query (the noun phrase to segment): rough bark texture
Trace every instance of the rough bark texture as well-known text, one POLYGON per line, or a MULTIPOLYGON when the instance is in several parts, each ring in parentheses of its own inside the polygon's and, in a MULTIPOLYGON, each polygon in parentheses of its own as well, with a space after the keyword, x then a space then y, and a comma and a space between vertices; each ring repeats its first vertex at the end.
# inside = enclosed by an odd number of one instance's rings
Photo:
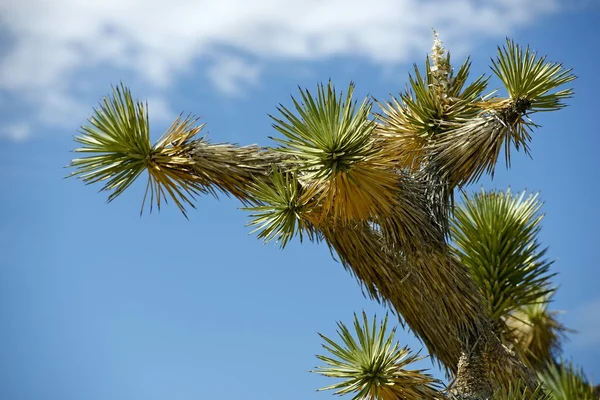
POLYGON ((490 330, 484 336, 479 339, 477 344, 470 350, 464 351, 459 360, 455 383, 452 390, 452 398, 459 400, 483 400, 490 399, 496 389, 500 386, 507 387, 518 382, 533 392, 538 387, 537 376, 517 358, 515 354, 502 344, 496 335, 490 330))
POLYGON ((489 378, 489 366, 485 356, 479 348, 482 346, 476 346, 476 348, 469 352, 463 352, 458 363, 458 372, 454 387, 452 391, 453 398, 458 400, 475 399, 487 399, 493 394, 493 388, 489 378))
POLYGON ((538 385, 538 380, 536 374, 518 359, 514 352, 501 343, 496 335, 490 333, 486 348, 485 353, 489 366, 489 372, 493 382, 506 386, 510 383, 514 384, 517 380, 532 391, 534 391, 538 385))

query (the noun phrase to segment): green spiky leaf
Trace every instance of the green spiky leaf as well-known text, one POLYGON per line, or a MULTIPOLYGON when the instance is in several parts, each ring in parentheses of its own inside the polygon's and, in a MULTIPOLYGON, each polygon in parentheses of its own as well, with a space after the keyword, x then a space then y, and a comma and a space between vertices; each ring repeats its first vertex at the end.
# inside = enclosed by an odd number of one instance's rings
POLYGON ((507 336, 509 337, 514 349, 525 363, 536 368, 550 363, 562 352, 562 343, 566 337, 566 333, 571 331, 558 321, 557 317, 560 312, 548 310, 553 291, 541 297, 534 303, 522 306, 508 315, 505 319, 508 330, 507 336))
POLYGON ((305 217, 310 211, 306 196, 302 196, 303 190, 295 173, 283 172, 278 169, 274 169, 269 179, 262 179, 250 184, 249 191, 257 205, 244 208, 253 213, 249 216, 253 219, 248 225, 256 227, 251 233, 258 232, 258 237, 268 241, 275 240, 282 248, 297 234, 302 242, 303 234, 308 234, 310 239, 314 238, 312 227, 305 217))
POLYGON ((362 321, 354 314, 354 323, 355 337, 343 323, 338 323, 338 333, 342 342, 338 343, 324 335, 320 335, 324 342, 323 346, 332 356, 319 355, 316 357, 327 364, 312 371, 328 377, 343 379, 339 383, 328 386, 319 390, 335 390, 337 395, 352 394, 352 400, 390 400, 403 399, 410 400, 433 399, 441 399, 446 397, 441 393, 441 383, 419 370, 406 370, 407 366, 422 358, 405 347, 401 348, 398 342, 394 343, 395 328, 388 335, 386 330, 387 326, 387 315, 378 327, 375 316, 371 325, 363 311, 362 321))
POLYGON ((109 203, 124 192, 147 167, 147 160, 151 153, 152 149, 149 136, 149 129, 147 105, 141 102, 134 102, 130 92, 122 83, 119 87, 113 87, 112 97, 105 97, 90 119, 88 124, 81 126, 81 136, 75 137, 75 141, 84 146, 73 151, 78 153, 93 154, 86 157, 72 160, 70 166, 78 169, 68 176, 78 176, 87 184, 105 181, 102 191, 112 191, 108 198, 109 203))
POLYGON ((582 369, 574 367, 572 363, 559 363, 561 364, 551 365, 545 370, 538 374, 539 378, 544 384, 546 389, 551 392, 554 400, 597 400, 598 396, 593 385, 590 384, 582 369))
POLYGON ((334 85, 330 81, 327 87, 319 84, 316 98, 307 91, 301 91, 301 101, 292 98, 297 115, 283 106, 278 107, 284 119, 271 118, 275 120, 274 128, 283 133, 284 139, 274 139, 282 145, 276 150, 288 156, 288 166, 299 173, 299 179, 317 195, 324 216, 333 221, 344 223, 372 219, 391 213, 397 204, 398 177, 394 169, 393 155, 384 152, 380 142, 373 137, 374 122, 369 120, 371 102, 365 99, 359 106, 352 99, 354 86, 351 82, 344 99, 343 94, 336 95, 334 85))
POLYGON ((492 70, 503 82, 511 98, 515 100, 519 99, 527 103, 526 108, 532 112, 557 110, 565 107, 564 100, 570 98, 573 94, 573 89, 565 89, 550 93, 555 89, 575 79, 575 76, 571 73, 572 69, 565 69, 562 64, 546 61, 546 57, 539 57, 536 52, 531 50, 528 45, 525 49, 507 38, 506 46, 498 48, 498 56, 496 60, 492 59, 492 70))
POLYGON ((511 382, 508 387, 502 387, 496 390, 490 400, 555 400, 550 393, 544 391, 543 385, 541 383, 534 391, 530 390, 524 385, 518 381, 516 382, 511 382))
POLYGON ((371 141, 371 133, 374 127, 374 123, 368 119, 372 105, 370 101, 364 100, 357 108, 357 102, 352 100, 354 89, 354 83, 350 83, 344 99, 342 93, 337 95, 333 85, 330 81, 326 87, 322 84, 318 85, 317 95, 315 99, 308 90, 300 90, 301 102, 291 97, 298 116, 281 104, 278 108, 284 119, 270 117, 275 121, 274 128, 283 134, 286 138, 275 140, 284 146, 277 150, 297 156, 299 168, 313 179, 329 178, 340 171, 348 171, 355 162, 363 160, 374 152, 371 141))
POLYGON ((534 194, 525 198, 525 193, 513 194, 508 190, 504 192, 486 192, 482 190, 471 198, 464 196, 462 205, 455 209, 450 229, 455 250, 464 264, 469 268, 483 295, 487 298, 490 315, 500 325, 506 315, 519 307, 537 302, 539 297, 549 292, 549 281, 553 274, 548 273, 552 262, 545 259, 546 249, 541 248, 537 238, 543 216, 538 213, 542 205, 534 194))
MULTIPOLYGON (((377 117, 379 122, 376 132, 386 139, 386 146, 390 147, 400 160, 400 165, 414 169, 419 171, 420 166, 427 163, 429 146, 436 141, 438 135, 449 129, 453 129, 453 124, 461 123, 476 117, 481 111, 477 104, 486 88, 489 78, 482 76, 467 84, 471 63, 468 59, 463 63, 456 74, 451 69, 444 82, 442 91, 432 73, 429 59, 427 59, 424 77, 415 64, 414 75, 409 76, 410 85, 405 92, 401 94, 399 99, 395 98, 385 103, 378 103, 382 111, 377 117)), ((450 61, 449 54, 447 60, 448 65, 450 61)))
POLYGON ((113 89, 112 96, 106 97, 90 118, 89 123, 82 126, 80 135, 74 139, 83 146, 74 150, 88 156, 72 160, 70 166, 77 169, 68 176, 77 176, 87 184, 105 182, 100 191, 112 191, 108 198, 109 202, 121 195, 140 175, 144 170, 148 170, 148 180, 141 210, 149 193, 151 206, 155 203, 159 209, 163 199, 171 198, 186 216, 186 206, 194 207, 192 201, 196 194, 210 192, 210 188, 198 181, 191 158, 196 142, 194 138, 202 129, 204 125, 196 125, 197 120, 189 116, 185 118, 178 117, 153 147, 150 142, 147 104, 133 101, 130 90, 122 84, 113 89))

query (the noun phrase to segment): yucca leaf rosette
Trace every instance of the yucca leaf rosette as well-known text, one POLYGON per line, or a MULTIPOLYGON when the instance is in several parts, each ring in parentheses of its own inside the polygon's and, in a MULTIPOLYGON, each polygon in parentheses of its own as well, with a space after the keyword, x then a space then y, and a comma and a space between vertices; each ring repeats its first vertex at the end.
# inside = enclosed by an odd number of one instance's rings
POLYGON ((198 180, 194 172, 194 162, 190 155, 195 145, 195 137, 204 127, 197 124, 197 120, 190 116, 177 118, 155 145, 151 145, 147 104, 134 101, 129 90, 122 85, 113 89, 112 96, 105 97, 87 124, 81 128, 81 134, 74 139, 83 146, 73 151, 89 156, 72 160, 70 166, 78 169, 69 176, 78 176, 87 184, 105 182, 101 191, 112 191, 108 198, 109 203, 120 195, 147 169, 148 177, 142 210, 147 195, 150 194, 150 202, 159 208, 163 199, 170 197, 185 215, 187 206, 194 207, 193 200, 195 195, 207 192, 207 187, 198 180))
POLYGON ((552 394, 545 391, 543 385, 541 384, 532 391, 519 381, 509 382, 508 387, 501 387, 495 391, 490 400, 554 400, 552 394))
POLYGON ((553 362, 556 357, 560 355, 563 342, 566 338, 566 334, 573 331, 566 328, 558 319, 559 311, 548 309, 554 290, 547 294, 542 296, 536 301, 530 304, 524 305, 510 313, 505 319, 508 332, 507 336, 512 344, 511 348, 518 354, 525 363, 537 369, 553 362))
POLYGON ((550 365, 545 369, 538 373, 539 378, 543 382, 545 387, 552 395, 552 400, 597 400, 600 396, 599 390, 591 384, 581 368, 578 368, 570 362, 558 362, 550 365))
POLYGON ((481 98, 487 86, 488 78, 481 76, 467 84, 471 63, 468 58, 455 73, 450 62, 450 55, 443 47, 436 32, 434 32, 434 43, 430 57, 426 58, 424 74, 414 64, 414 75, 409 75, 409 85, 403 93, 384 103, 378 103, 381 108, 381 113, 377 114, 378 122, 376 133, 385 139, 385 145, 397 157, 399 165, 417 171, 429 162, 429 146, 442 131, 450 129, 448 122, 460 123, 477 116, 480 110, 475 103, 481 98))
POLYGON ((509 190, 505 192, 482 190, 471 197, 464 196, 463 203, 455 209, 450 229, 454 248, 461 262, 468 267, 482 294, 487 300, 489 314, 502 332, 506 332, 504 317, 520 307, 536 303, 540 297, 550 292, 549 283, 553 274, 548 271, 553 263, 545 258, 546 249, 540 247, 538 236, 543 216, 539 212, 541 205, 536 195, 530 195, 526 197, 526 193, 514 194, 509 190))
MULTIPOLYGON (((545 56, 539 57, 536 51, 531 50, 529 46, 523 47, 507 39, 505 47, 498 47, 498 57, 492 61, 492 70, 504 84, 510 99, 517 108, 523 107, 528 114, 539 112, 555 111, 565 107, 564 100, 571 98, 574 93, 572 89, 564 89, 552 92, 557 88, 575 79, 571 69, 565 69, 561 63, 547 61, 545 56)), ((515 120, 515 124, 527 124, 520 114, 520 119, 515 120)), ((521 113, 521 110, 515 110, 521 113)))
POLYGON ((314 190, 324 218, 345 223, 353 220, 362 221, 389 214, 395 205, 398 188, 398 179, 393 169, 394 165, 388 155, 382 152, 382 146, 373 135, 375 124, 369 117, 372 106, 371 102, 365 99, 359 106, 353 98, 354 85, 350 84, 345 95, 336 93, 333 85, 330 81, 326 86, 322 84, 318 86, 316 98, 307 90, 300 90, 301 100, 292 99, 296 114, 282 104, 278 109, 283 117, 272 117, 275 122, 273 127, 285 136, 275 139, 281 146, 276 150, 291 157, 290 168, 298 171, 298 177, 303 184, 314 190))
POLYGON ((447 128, 430 146, 436 163, 453 185, 463 185, 477 181, 485 173, 493 175, 499 155, 504 152, 506 163, 510 167, 511 147, 529 153, 532 129, 538 126, 528 117, 534 113, 544 111, 554 111, 565 107, 564 101, 572 96, 573 89, 557 89, 576 78, 569 69, 565 69, 561 64, 548 61, 528 47, 524 48, 507 39, 506 45, 498 48, 498 58, 492 61, 492 70, 504 85, 508 93, 508 98, 485 96, 476 104, 480 109, 479 116, 458 122, 449 121, 447 128))
POLYGON ((274 167, 272 172, 268 178, 257 180, 249 185, 249 191, 255 205, 244 209, 251 212, 250 218, 252 219, 249 225, 256 228, 250 233, 258 232, 258 238, 263 238, 267 242, 274 240, 283 248, 294 236, 298 235, 301 241, 306 234, 311 240, 315 238, 316 233, 314 227, 315 217, 312 202, 313 196, 310 191, 306 191, 298 180, 296 172, 286 172, 274 167))
POLYGON ((409 365, 423 358, 411 352, 407 347, 401 347, 398 342, 394 343, 395 328, 387 333, 387 315, 377 327, 376 316, 370 324, 364 311, 361 319, 354 315, 354 336, 343 323, 338 322, 340 343, 320 334, 325 343, 322 345, 331 355, 317 355, 317 358, 327 364, 312 371, 328 377, 341 379, 342 381, 318 390, 335 390, 338 395, 351 394, 353 400, 397 400, 446 399, 441 391, 442 387, 441 383, 419 369, 408 369, 409 365))

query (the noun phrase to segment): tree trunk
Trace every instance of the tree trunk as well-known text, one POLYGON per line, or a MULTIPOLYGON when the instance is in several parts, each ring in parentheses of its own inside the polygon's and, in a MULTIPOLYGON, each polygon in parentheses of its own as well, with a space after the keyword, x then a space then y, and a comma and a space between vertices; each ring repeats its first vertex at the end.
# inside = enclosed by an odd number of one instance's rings
POLYGON ((480 400, 488 399, 493 393, 492 383, 489 378, 489 366, 481 345, 477 345, 470 351, 462 353, 458 363, 458 370, 454 386, 451 392, 454 399, 459 400, 480 400))
POLYGON ((380 234, 364 223, 324 231, 326 241, 338 254, 342 263, 361 283, 369 296, 383 303, 391 305, 410 328, 425 344, 432 358, 442 364, 448 373, 456 377, 453 394, 459 399, 487 399, 498 386, 519 380, 533 390, 537 384, 535 376, 500 341, 494 332, 492 321, 485 310, 484 301, 466 268, 446 250, 430 248, 427 253, 416 251, 409 255, 389 251, 384 245, 380 234))

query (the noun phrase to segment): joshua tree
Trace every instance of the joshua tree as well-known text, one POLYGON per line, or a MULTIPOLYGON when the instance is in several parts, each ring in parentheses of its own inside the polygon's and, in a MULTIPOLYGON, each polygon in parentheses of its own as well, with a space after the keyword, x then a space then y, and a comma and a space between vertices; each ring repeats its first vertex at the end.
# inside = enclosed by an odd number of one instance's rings
MULTIPOLYGON (((492 71, 506 87, 508 98, 499 97, 495 91, 487 92, 489 77, 482 76, 469 82, 470 60, 465 61, 456 72, 436 33, 432 52, 421 71, 416 65, 405 92, 383 103, 367 97, 359 103, 353 99, 353 83, 344 94, 338 93, 331 82, 319 85, 315 94, 303 89, 291 108, 281 105, 272 125, 281 135, 273 148, 212 143, 197 136, 203 128, 192 116, 177 118, 155 145, 150 144, 147 106, 134 100, 123 84, 104 100, 75 139, 81 146, 75 151, 89 155, 72 161, 73 173, 87 183, 102 182, 111 200, 122 194, 145 169, 149 174, 142 209, 148 196, 152 208, 171 198, 184 214, 196 195, 225 193, 236 197, 249 209, 258 237, 285 245, 294 237, 325 242, 336 254, 345 268, 358 279, 368 296, 389 306, 424 343, 431 357, 455 379, 453 392, 462 398, 484 398, 518 378, 528 389, 537 390, 537 377, 519 355, 501 342, 507 322, 498 317, 510 307, 534 302, 532 293, 507 307, 501 300, 491 303, 479 289, 477 279, 471 272, 478 258, 469 256, 467 247, 455 249, 448 244, 450 222, 454 191, 494 171, 502 150, 509 165, 511 148, 527 152, 533 129, 537 127, 530 117, 537 112, 560 110, 573 91, 558 88, 574 79, 570 70, 508 40, 492 61, 492 71)), ((535 296, 550 293, 540 286, 535 296)))

